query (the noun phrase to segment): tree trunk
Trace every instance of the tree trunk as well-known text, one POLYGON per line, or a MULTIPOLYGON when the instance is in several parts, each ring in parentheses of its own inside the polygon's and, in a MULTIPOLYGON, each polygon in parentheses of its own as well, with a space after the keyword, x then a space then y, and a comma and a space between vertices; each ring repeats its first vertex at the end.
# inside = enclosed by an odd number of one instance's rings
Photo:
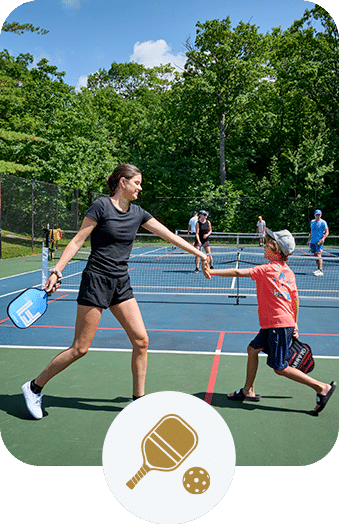
POLYGON ((223 112, 219 120, 220 134, 219 146, 220 166, 220 181, 221 185, 224 185, 226 180, 226 176, 225 155, 225 115, 223 112))

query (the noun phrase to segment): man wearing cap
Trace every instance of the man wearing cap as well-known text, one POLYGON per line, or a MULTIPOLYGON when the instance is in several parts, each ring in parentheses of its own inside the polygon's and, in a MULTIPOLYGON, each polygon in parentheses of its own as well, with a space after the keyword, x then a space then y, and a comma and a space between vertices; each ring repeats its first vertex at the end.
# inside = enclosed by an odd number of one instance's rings
POLYGON ((316 209, 314 213, 315 218, 311 222, 311 229, 308 240, 309 246, 311 251, 316 258, 318 269, 312 273, 316 276, 323 276, 322 265, 323 267, 322 253, 323 245, 325 240, 329 234, 328 226, 326 221, 321 218, 323 212, 319 209, 316 209))

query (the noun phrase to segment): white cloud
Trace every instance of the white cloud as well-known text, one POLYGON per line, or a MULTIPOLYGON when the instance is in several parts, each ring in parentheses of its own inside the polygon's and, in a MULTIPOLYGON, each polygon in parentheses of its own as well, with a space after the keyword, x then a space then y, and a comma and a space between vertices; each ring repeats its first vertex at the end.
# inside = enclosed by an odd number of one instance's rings
POLYGON ((84 75, 79 78, 76 88, 76 91, 81 91, 79 90, 83 87, 87 87, 87 82, 88 76, 86 75, 84 75))
POLYGON ((81 7, 80 4, 80 0, 61 0, 62 7, 69 10, 79 9, 81 7))
POLYGON ((144 65, 145 67, 150 68, 163 64, 164 65, 170 63, 176 70, 182 71, 186 61, 185 53, 179 53, 176 55, 171 54, 171 47, 167 44, 165 40, 161 39, 156 41, 137 42, 134 46, 133 53, 130 57, 130 61, 136 62, 144 65))

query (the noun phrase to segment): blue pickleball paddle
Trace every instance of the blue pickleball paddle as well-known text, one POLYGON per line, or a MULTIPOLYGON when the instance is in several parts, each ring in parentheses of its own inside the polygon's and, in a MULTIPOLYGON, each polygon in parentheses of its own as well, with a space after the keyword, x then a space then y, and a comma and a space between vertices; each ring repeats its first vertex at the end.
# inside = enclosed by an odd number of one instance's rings
POLYGON ((7 307, 7 314, 14 324, 19 328, 27 328, 39 319, 47 310, 47 300, 49 295, 45 290, 41 290, 34 288, 28 288, 14 299, 7 307))

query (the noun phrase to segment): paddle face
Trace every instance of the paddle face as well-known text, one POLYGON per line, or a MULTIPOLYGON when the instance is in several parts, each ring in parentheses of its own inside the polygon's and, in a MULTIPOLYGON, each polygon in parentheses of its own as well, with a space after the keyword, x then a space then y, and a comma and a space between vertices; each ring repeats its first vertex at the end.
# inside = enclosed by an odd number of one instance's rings
POLYGON ((47 302, 48 294, 45 290, 41 290, 34 288, 28 288, 17 297, 8 305, 7 312, 8 316, 16 326, 23 329, 29 327, 41 317, 47 311, 47 302))
POLYGON ((167 415, 161 419, 151 431, 144 438, 142 444, 142 451, 145 462, 149 468, 163 471, 170 471, 175 469, 181 465, 181 464, 196 447, 198 443, 198 436, 194 429, 178 415, 167 415))
POLYGON ((310 346, 302 342, 298 339, 294 339, 292 344, 289 349, 289 366, 293 367, 300 370, 305 373, 311 372, 314 368, 315 364, 310 346))

